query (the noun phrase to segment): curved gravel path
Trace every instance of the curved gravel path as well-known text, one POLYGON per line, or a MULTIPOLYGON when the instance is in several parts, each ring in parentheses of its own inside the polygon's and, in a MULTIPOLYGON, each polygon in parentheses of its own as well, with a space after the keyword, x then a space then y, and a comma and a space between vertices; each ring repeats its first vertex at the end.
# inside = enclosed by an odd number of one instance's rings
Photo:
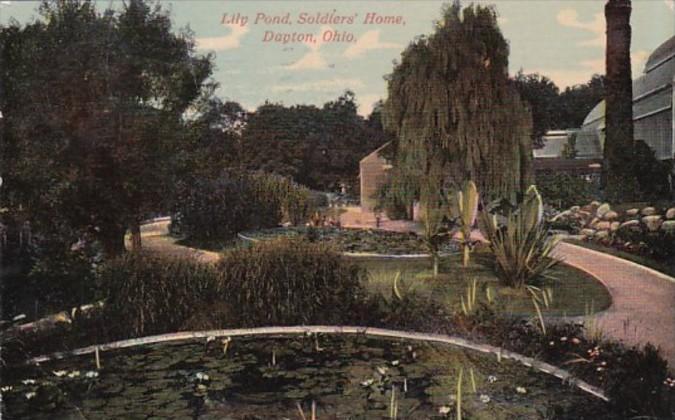
MULTIPOLYGON (((628 345, 643 345, 650 342, 660 347, 670 366, 675 366, 675 279, 651 269, 611 255, 567 243, 561 242, 556 249, 555 254, 569 265, 587 272, 601 281, 608 288, 613 300, 611 308, 586 318, 582 317, 571 318, 576 321, 592 320, 595 328, 600 330, 603 335, 623 342, 628 345)), ((168 221, 157 221, 142 226, 143 247, 152 251, 184 256, 189 255, 195 256, 205 262, 213 263, 219 259, 219 253, 194 249, 176 244, 174 239, 167 235, 168 221)), ((408 225, 400 227, 410 230, 408 225)))
POLYGON ((604 335, 631 345, 642 345, 649 342, 660 347, 671 368, 675 365, 675 278, 626 260, 607 254, 567 243, 561 242, 554 253, 568 264, 587 272, 600 280, 608 288, 613 300, 611 307, 605 311, 593 315, 593 320, 604 335))

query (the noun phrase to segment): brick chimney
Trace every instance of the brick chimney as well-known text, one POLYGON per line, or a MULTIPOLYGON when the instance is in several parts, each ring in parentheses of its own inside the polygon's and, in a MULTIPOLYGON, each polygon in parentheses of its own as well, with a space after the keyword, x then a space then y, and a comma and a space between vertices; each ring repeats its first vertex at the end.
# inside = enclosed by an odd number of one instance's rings
POLYGON ((630 0, 608 0, 605 6, 605 14, 607 25, 605 101, 606 99, 606 132, 604 148, 603 181, 606 190, 610 195, 624 191, 623 197, 613 197, 616 199, 627 198, 636 191, 627 191, 634 188, 633 178, 632 163, 634 136, 632 105, 633 98, 630 50, 631 46, 631 33, 630 18, 632 9, 630 0))

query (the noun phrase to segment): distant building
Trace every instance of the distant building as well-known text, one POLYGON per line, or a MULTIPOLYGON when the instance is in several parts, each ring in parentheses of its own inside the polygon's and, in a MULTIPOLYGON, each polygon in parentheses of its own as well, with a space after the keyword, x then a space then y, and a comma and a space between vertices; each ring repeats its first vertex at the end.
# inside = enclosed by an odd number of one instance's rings
MULTIPOLYGON (((633 81, 633 105, 634 139, 643 141, 653 150, 658 160, 673 160, 675 156, 675 91, 672 87, 675 83, 675 35, 657 48, 648 59, 642 76, 633 81)), ((534 151, 534 166, 537 173, 544 171, 558 171, 595 176, 600 173, 605 139, 605 101, 601 101, 591 111, 585 119, 580 129, 569 130, 549 131, 544 137, 544 147, 534 151), (574 159, 566 159, 562 152, 570 141, 574 142, 576 155, 574 159)))
MULTIPOLYGON (((635 140, 643 140, 655 153, 658 160, 672 160, 675 155, 675 94, 673 87, 675 80, 675 35, 653 51, 645 66, 644 73, 641 77, 633 81, 633 108, 634 136, 635 140)), ((605 139, 605 102, 601 101, 587 116, 581 128, 581 134, 593 138, 593 142, 599 145, 599 155, 602 155, 602 149, 605 139)))
POLYGON ((547 132, 543 139, 544 147, 534 150, 534 166, 535 174, 553 173, 566 173, 585 177, 589 180, 599 180, 602 166, 602 152, 595 136, 589 136, 577 129, 571 130, 554 130, 547 132))
POLYGON ((382 185, 387 182, 388 176, 388 172, 392 166, 388 159, 384 156, 384 152, 392 145, 388 142, 360 160, 360 203, 362 211, 367 212, 372 212, 377 204, 375 196, 382 185))

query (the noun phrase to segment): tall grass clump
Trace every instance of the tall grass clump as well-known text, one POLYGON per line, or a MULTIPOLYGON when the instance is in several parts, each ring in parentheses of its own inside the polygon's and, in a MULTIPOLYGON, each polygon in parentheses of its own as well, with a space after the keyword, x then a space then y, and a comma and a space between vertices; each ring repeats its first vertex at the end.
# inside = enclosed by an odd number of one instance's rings
POLYGON ((215 298, 214 293, 217 278, 215 269, 209 265, 201 263, 193 259, 162 256, 144 253, 130 253, 111 261, 103 266, 99 279, 105 302, 103 318, 112 336, 134 337, 175 331, 179 329, 185 321, 215 298))
POLYGON ((537 279, 558 262, 551 255, 556 242, 550 235, 548 227, 543 219, 543 207, 541 197, 533 185, 528 190, 523 201, 515 211, 511 211, 506 217, 506 223, 502 225, 498 223, 496 215, 492 215, 484 211, 482 217, 483 232, 490 243, 490 247, 495 257, 496 274, 503 284, 512 287, 520 287, 531 284, 536 283, 537 279))
POLYGON ((229 250, 217 265, 220 278, 219 294, 227 296, 232 308, 237 308, 238 324, 245 326, 286 325, 313 323, 340 323, 350 316, 351 311, 363 296, 361 284, 363 270, 349 263, 338 253, 328 246, 295 239, 279 239, 257 243, 253 247, 229 250))

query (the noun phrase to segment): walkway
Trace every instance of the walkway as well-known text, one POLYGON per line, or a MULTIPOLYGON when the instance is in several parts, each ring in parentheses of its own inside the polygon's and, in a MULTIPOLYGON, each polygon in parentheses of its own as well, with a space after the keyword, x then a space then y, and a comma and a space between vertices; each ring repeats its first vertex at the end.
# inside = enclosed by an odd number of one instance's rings
MULTIPOLYGON (((675 279, 650 269, 620 258, 567 243, 560 243, 556 249, 556 255, 567 263, 596 277, 607 287, 613 299, 612 306, 607 310, 592 316, 587 322, 592 320, 595 329, 600 329, 603 335, 623 342, 628 345, 644 344, 650 342, 660 347, 670 366, 675 366, 675 279)), ((143 247, 151 250, 185 256, 192 255, 206 262, 215 262, 219 257, 218 253, 198 250, 175 244, 173 239, 167 235, 168 221, 160 221, 143 226, 143 247)), ((374 227, 374 219, 370 220, 353 213, 341 219, 344 227, 374 227)), ((380 227, 397 231, 417 230, 412 222, 384 223, 380 227)))

